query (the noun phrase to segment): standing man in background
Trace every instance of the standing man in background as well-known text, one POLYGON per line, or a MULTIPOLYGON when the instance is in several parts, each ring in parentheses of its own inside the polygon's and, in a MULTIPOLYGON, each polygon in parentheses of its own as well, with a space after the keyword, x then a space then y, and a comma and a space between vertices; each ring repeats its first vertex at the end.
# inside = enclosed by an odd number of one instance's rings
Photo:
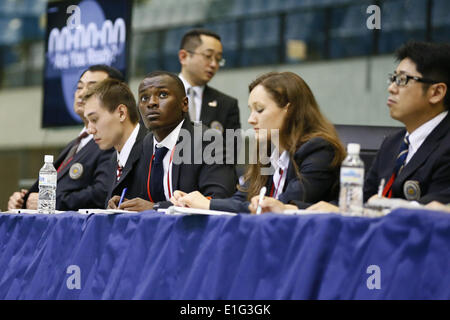
MULTIPOLYGON (((123 81, 123 76, 117 69, 104 65, 93 65, 83 72, 78 82, 74 97, 74 109, 83 121, 84 126, 77 138, 71 141, 58 156, 54 164, 58 172, 57 179, 56 202, 56 210, 77 210, 81 208, 104 208, 111 172, 110 161, 113 149, 105 151, 100 150, 87 131, 88 122, 84 115, 84 108, 85 102, 83 98, 90 86, 107 78, 112 78, 123 81)), ((8 204, 8 210, 24 208, 37 210, 38 194, 38 180, 29 190, 23 189, 10 196, 8 204)))
MULTIPOLYGON (((223 50, 220 36, 211 31, 203 29, 194 29, 187 32, 182 39, 178 55, 181 66, 181 71, 179 76, 185 87, 187 96, 189 100, 189 117, 191 121, 196 122, 201 121, 203 125, 216 129, 222 132, 225 142, 225 133, 226 129, 231 129, 235 130, 241 128, 238 103, 237 99, 233 98, 207 85, 222 65, 224 67, 225 61, 222 56, 223 50)), ((234 150, 234 163, 236 163, 239 139, 235 139, 234 150)))

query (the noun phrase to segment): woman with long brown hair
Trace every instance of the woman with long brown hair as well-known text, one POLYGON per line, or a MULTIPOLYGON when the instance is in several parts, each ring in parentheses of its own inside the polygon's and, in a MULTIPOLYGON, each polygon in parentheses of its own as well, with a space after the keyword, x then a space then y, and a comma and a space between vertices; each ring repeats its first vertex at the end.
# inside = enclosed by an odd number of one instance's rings
POLYGON ((304 208, 320 200, 328 201, 336 199, 339 187, 338 182, 340 164, 345 156, 345 152, 334 127, 322 114, 311 90, 302 78, 291 72, 270 72, 259 77, 249 85, 249 97, 248 101, 250 112, 248 123, 253 126, 259 149, 271 145, 275 148, 270 157, 270 163, 264 165, 261 161, 262 150, 258 150, 256 163, 249 165, 236 193, 230 199, 208 199, 197 192, 186 194, 182 192, 175 192, 172 202, 176 205, 198 208, 236 212, 247 212, 256 210, 255 206, 250 204, 251 200, 259 195, 261 188, 266 187, 266 196, 274 199, 266 201, 268 205, 263 210, 277 209, 277 211, 284 209, 286 204, 292 204, 299 208, 304 208))

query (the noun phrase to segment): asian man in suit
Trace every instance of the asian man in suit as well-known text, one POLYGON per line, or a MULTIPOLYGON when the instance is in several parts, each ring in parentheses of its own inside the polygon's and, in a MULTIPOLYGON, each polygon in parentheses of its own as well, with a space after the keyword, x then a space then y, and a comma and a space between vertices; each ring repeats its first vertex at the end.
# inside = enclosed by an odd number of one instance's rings
MULTIPOLYGON (((99 149, 93 140, 91 135, 87 134, 87 121, 84 116, 84 104, 83 97, 89 87, 107 78, 113 78, 123 81, 123 76, 117 69, 104 65, 93 65, 82 73, 78 82, 76 90, 74 94, 74 109, 83 121, 84 127, 77 138, 71 141, 63 150, 59 155, 54 163, 54 165, 58 172, 57 178, 56 205, 56 210, 77 210, 81 208, 103 208, 105 202, 110 174, 108 169, 113 149, 103 151, 99 149)), ((29 190, 24 189, 13 194, 10 198, 8 204, 8 210, 22 208, 33 209, 37 209, 38 193, 38 182, 37 180, 29 190)))
MULTIPOLYGON (((450 203, 450 134, 450 95, 449 91, 450 81, 450 44, 441 43, 409 42, 397 50, 396 55, 399 63, 393 74, 389 75, 388 99, 387 103, 391 117, 403 123, 405 128, 389 136, 383 141, 372 166, 367 175, 364 186, 364 195, 365 201, 375 195, 382 179, 386 182, 382 193, 383 197, 413 200, 426 204, 435 201, 450 203)), ((307 209, 336 211, 338 207, 322 202, 314 205, 307 209)))
MULTIPOLYGON (((146 76, 139 86, 139 109, 145 126, 152 131, 143 140, 143 167, 140 182, 144 192, 140 197, 124 201, 119 208, 128 210, 141 211, 159 208, 165 208, 173 204, 169 201, 175 189, 187 192, 198 190, 206 196, 214 198, 227 198, 235 191, 235 183, 232 166, 210 162, 206 150, 207 144, 203 139, 204 126, 194 125, 187 119, 188 103, 183 83, 175 74, 162 71, 155 71, 146 76)), ((116 196, 110 200, 111 209, 116 207, 120 197, 116 196)))
POLYGON ((221 66, 225 65, 225 59, 222 57, 223 53, 223 49, 220 36, 212 31, 204 29, 192 29, 183 35, 178 54, 181 70, 179 77, 183 81, 189 101, 189 119, 194 122, 199 122, 208 127, 216 129, 222 132, 226 148, 230 150, 229 152, 224 154, 224 162, 237 164, 239 146, 241 142, 240 132, 232 132, 237 135, 228 141, 225 140, 227 129, 236 130, 241 128, 239 108, 237 99, 225 94, 214 88, 208 85, 221 66))
POLYGON ((141 173, 139 170, 139 162, 141 158, 143 137, 148 133, 147 129, 139 124, 139 117, 136 102, 132 92, 126 84, 120 81, 113 79, 107 79, 98 83, 88 90, 84 98, 85 102, 84 115, 88 122, 88 132, 93 135, 93 139, 101 150, 107 150, 114 147, 115 151, 111 159, 111 171, 113 172, 108 188, 108 193, 106 198, 105 207, 108 207, 108 200, 115 195, 121 195, 122 191, 126 188, 126 197, 131 198, 139 196, 142 192, 140 186, 137 182, 141 173))

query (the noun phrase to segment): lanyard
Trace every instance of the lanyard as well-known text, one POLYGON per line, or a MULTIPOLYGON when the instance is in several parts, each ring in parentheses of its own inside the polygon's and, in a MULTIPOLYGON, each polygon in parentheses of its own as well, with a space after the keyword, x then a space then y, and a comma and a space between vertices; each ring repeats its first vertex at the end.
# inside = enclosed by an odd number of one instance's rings
MULTIPOLYGON (((171 165, 173 161, 173 157, 175 149, 175 147, 174 147, 171 153, 171 155, 169 161, 168 169, 167 174, 167 184, 169 196, 169 200, 172 196, 171 187, 170 183, 170 179, 171 165)), ((150 201, 153 202, 154 202, 151 196, 150 191, 150 180, 152 165, 153 160, 155 156, 154 154, 153 154, 151 159, 148 172, 147 187, 147 193, 150 201)))
POLYGON ((70 157, 65 164, 64 163, 64 161, 62 162, 61 163, 57 170, 57 174, 58 173, 62 170, 72 161, 73 157, 70 157), (64 164, 64 166, 62 165, 64 164))
POLYGON ((284 173, 283 169, 280 168, 280 178, 279 178, 277 186, 275 190, 275 194, 274 191, 274 184, 272 180, 272 185, 270 193, 270 195, 268 196, 272 197, 272 195, 275 199, 278 192, 280 184, 280 183, 283 177, 283 171, 284 173))

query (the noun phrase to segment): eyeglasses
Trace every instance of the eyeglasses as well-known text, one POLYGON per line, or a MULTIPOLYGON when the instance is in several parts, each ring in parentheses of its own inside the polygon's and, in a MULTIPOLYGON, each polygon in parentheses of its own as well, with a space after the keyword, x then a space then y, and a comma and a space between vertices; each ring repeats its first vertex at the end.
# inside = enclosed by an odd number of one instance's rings
POLYGON ((226 60, 223 58, 219 56, 215 56, 212 54, 208 54, 199 52, 195 52, 187 50, 186 51, 192 54, 198 54, 203 56, 207 61, 211 63, 213 60, 213 58, 220 67, 221 67, 225 66, 226 60))
POLYGON ((430 84, 438 83, 438 81, 430 80, 432 79, 421 78, 416 76, 412 76, 402 73, 399 74, 390 74, 389 73, 387 82, 389 85, 395 82, 397 86, 406 86, 409 80, 414 80, 418 82, 427 83, 432 83, 430 84))

